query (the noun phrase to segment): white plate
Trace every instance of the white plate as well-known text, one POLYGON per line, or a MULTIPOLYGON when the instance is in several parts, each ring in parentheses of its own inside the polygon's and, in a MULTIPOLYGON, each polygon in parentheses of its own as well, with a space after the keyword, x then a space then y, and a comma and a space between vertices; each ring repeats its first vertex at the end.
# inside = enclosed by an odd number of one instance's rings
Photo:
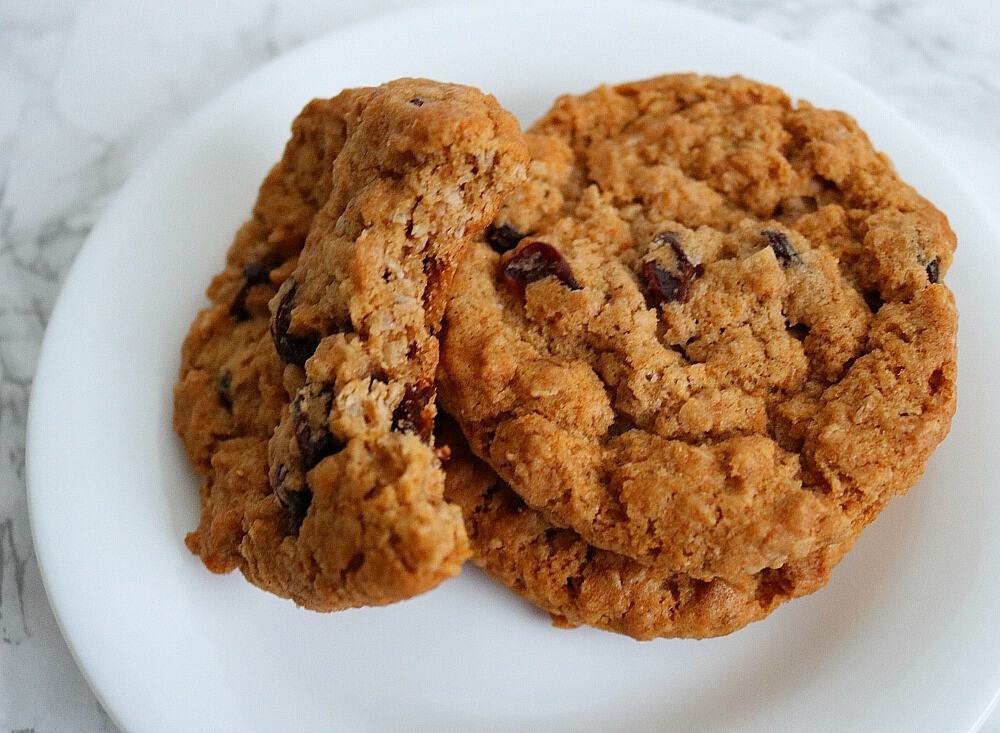
POLYGON ((29 424, 30 505, 37 554, 55 613, 81 667, 113 718, 127 731, 297 732, 346 731, 776 731, 971 731, 986 716, 1000 683, 1000 510, 992 488, 1000 467, 996 448, 998 336, 992 317, 1000 311, 994 250, 997 239, 963 187, 910 125, 847 77, 771 37, 693 11, 660 4, 621 1, 498 4, 417 9, 354 25, 266 66, 195 115, 126 185, 80 253, 51 320, 39 365, 29 424), (644 644, 593 630, 564 631, 471 569, 433 593, 387 608, 318 616, 258 591, 238 576, 213 577, 185 549, 181 538, 197 521, 196 483, 169 424, 179 345, 267 168, 280 154, 290 120, 307 99, 408 74, 480 84, 529 123, 559 93, 673 70, 740 73, 776 83, 816 103, 853 112, 908 179, 949 214, 962 242, 949 282, 958 294, 962 316, 960 407, 951 436, 934 456, 925 479, 872 526, 826 588, 731 637, 701 642, 663 640, 644 644))

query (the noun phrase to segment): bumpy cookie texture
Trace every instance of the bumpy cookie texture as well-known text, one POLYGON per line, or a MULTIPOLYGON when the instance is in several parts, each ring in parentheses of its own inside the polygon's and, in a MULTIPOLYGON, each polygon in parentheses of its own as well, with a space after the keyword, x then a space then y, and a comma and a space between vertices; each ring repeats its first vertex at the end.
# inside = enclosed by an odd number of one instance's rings
POLYGON ((239 567, 251 582, 317 611, 386 603, 412 596, 457 573, 469 551, 459 509, 443 502, 443 473, 432 444, 437 340, 445 292, 466 243, 493 217, 504 196, 523 179, 526 151, 516 123, 492 98, 470 88, 418 80, 399 80, 375 89, 350 90, 327 102, 313 102, 296 122, 284 157, 263 185, 253 219, 236 238, 227 267, 209 290, 215 304, 198 318, 187 341, 181 380, 176 390, 175 425, 204 480, 202 521, 187 543, 215 571, 239 567), (318 124, 311 126, 307 113, 325 105, 318 124))
POLYGON ((532 129, 529 182, 514 194, 456 276, 442 340, 441 398, 479 456, 550 522, 576 530, 586 541, 669 573, 736 580, 809 557, 822 548, 849 541, 890 499, 917 481, 931 452, 946 434, 955 405, 956 310, 944 280, 956 242, 944 216, 903 181, 848 115, 792 103, 780 90, 737 77, 725 79, 679 74, 563 98, 532 129))
POLYGON ((768 615, 783 602, 814 592, 827 583, 833 567, 848 549, 850 542, 819 548, 804 558, 753 574, 730 579, 699 580, 683 574, 666 573, 628 558, 587 544, 576 532, 550 524, 541 513, 528 507, 491 469, 473 457, 456 430, 441 433, 452 452, 446 467, 446 497, 462 508, 476 565, 523 597, 551 614, 557 626, 589 625, 645 640, 660 637, 705 638, 727 634, 768 615))
POLYGON ((468 552, 460 510, 443 501, 444 478, 432 441, 439 328, 448 287, 467 244, 492 219, 505 196, 523 179, 527 153, 515 120, 492 99, 471 88, 402 79, 374 90, 350 122, 345 143, 333 165, 330 197, 317 214, 296 267, 271 301, 270 329, 276 354, 285 363, 284 382, 291 398, 269 443, 270 501, 250 517, 243 546, 244 572, 252 582, 319 611, 386 603, 416 595, 458 572, 468 552))
POLYGON ((348 114, 368 90, 348 91, 331 100, 316 100, 308 104, 295 121, 283 156, 263 182, 250 220, 239 230, 228 253, 226 268, 214 278, 207 292, 212 304, 197 316, 183 345, 180 378, 175 388, 174 426, 202 480, 201 491, 202 512, 199 527, 187 536, 187 544, 214 572, 228 572, 241 565, 239 547, 244 535, 244 515, 248 502, 270 493, 259 459, 288 399, 282 383, 283 367, 270 341, 268 303, 295 264, 319 206, 329 197, 332 163, 344 142, 348 114))

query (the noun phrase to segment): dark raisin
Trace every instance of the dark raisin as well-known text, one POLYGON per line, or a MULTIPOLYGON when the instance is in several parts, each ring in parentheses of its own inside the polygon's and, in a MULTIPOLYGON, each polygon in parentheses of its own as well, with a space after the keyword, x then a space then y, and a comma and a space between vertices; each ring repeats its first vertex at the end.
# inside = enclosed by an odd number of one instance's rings
POLYGON ((231 411, 233 406, 231 390, 232 386, 232 373, 225 369, 219 376, 216 383, 216 394, 219 402, 227 411, 231 411))
POLYGON ((287 492, 282 503, 285 507, 287 515, 286 534, 293 535, 297 535, 308 513, 308 510, 312 500, 312 491, 308 488, 304 488, 298 491, 287 492))
POLYGON ((435 395, 435 386, 433 382, 423 382, 408 385, 400 402, 394 410, 392 428, 401 432, 415 434, 425 441, 429 441, 433 431, 434 423, 433 410, 429 406, 435 395))
POLYGON ((690 286, 703 270, 701 265, 695 266, 686 255, 676 234, 672 232, 661 232, 654 236, 653 243, 660 245, 668 244, 676 257, 677 271, 673 273, 652 260, 643 262, 641 271, 648 307, 655 307, 660 304, 673 302, 686 303, 690 296, 690 286))
POLYGON ((579 596, 584 580, 582 573, 568 577, 566 581, 566 588, 570 596, 575 598, 579 596))
POLYGON ((237 292, 230 309, 230 313, 237 322, 243 322, 249 320, 250 314, 246 307, 245 303, 248 290, 244 283, 237 292))
POLYGON ((407 101, 414 106, 421 107, 424 105, 424 100, 419 97, 414 97, 407 101))
POLYGON ((682 302, 686 301, 687 289, 679 278, 655 262, 646 260, 642 265, 641 272, 645 287, 645 291, 648 305, 652 308, 663 302, 671 302, 677 300, 682 302))
POLYGON ((234 298, 230 311, 234 318, 240 322, 248 320, 250 315, 246 308, 246 297, 253 286, 269 283, 270 267, 258 262, 251 262, 243 267, 243 281, 234 298))
POLYGON ((864 291, 862 295, 871 312, 873 313, 877 313, 884 303, 880 293, 878 290, 871 290, 869 291, 864 291))
POLYGON ((798 341, 803 342, 809 333, 811 328, 805 324, 800 323, 789 326, 788 329, 789 334, 798 341))
POLYGON ((946 381, 942 368, 939 367, 933 371, 928 380, 928 387, 930 394, 934 395, 938 394, 945 385, 946 381))
MULTIPOLYGON (((312 492, 306 485, 294 486, 287 466, 281 463, 271 473, 271 486, 276 498, 285 510, 282 525, 282 532, 286 535, 297 535, 306 516, 312 499, 312 492)), ((301 474, 296 475, 301 479, 301 474)))
POLYGON ((534 241, 521 248, 504 264, 502 272, 505 279, 522 297, 528 284, 550 277, 554 277, 570 290, 580 290, 581 286, 575 278, 568 263, 556 248, 549 244, 541 241, 534 241))
MULTIPOLYGON (((691 360, 687 352, 686 345, 676 344, 671 344, 670 349, 681 356, 684 359, 688 361, 692 361, 691 360)), ((647 380, 650 379, 647 375, 647 380)))
POLYGON ((935 258, 926 266, 926 270, 929 282, 932 284, 938 283, 940 276, 940 266, 939 259, 935 258))
POLYGON ((244 279, 248 285, 264 284, 268 281, 271 268, 259 262, 251 262, 244 266, 243 273, 244 279))
POLYGON ((351 574, 357 572, 365 562, 365 557, 364 553, 359 551, 354 554, 350 559, 344 570, 345 574, 351 574))
POLYGON ((289 493, 301 490, 302 487, 291 486, 288 467, 285 463, 279 463, 271 468, 269 479, 272 491, 283 506, 287 506, 287 497, 289 493))
POLYGON ((634 421, 626 415, 617 415, 612 423, 609 427, 607 433, 607 438, 615 437, 622 435, 637 427, 634 421))
POLYGON ((311 335, 303 336, 293 336, 288 333, 297 285, 294 280, 290 280, 272 317, 270 327, 272 337, 277 353, 283 362, 303 366, 308 359, 315 351, 318 346, 319 340, 316 336, 311 335))
POLYGON ((515 248, 517 245, 527 234, 521 232, 509 224, 502 224, 488 227, 485 234, 486 241, 494 251, 502 254, 515 248))
POLYGON ((812 178, 813 188, 826 192, 834 192, 839 190, 838 186, 835 182, 820 175, 814 175, 812 178))
POLYGON ((310 470, 325 457, 335 452, 344 446, 333 435, 329 429, 328 420, 333 398, 333 389, 328 385, 309 383, 299 391, 291 405, 291 415, 294 433, 299 450, 301 463, 304 471, 310 470))
POLYGON ((764 230, 760 233, 767 241, 782 266, 785 267, 801 264, 802 261, 800 257, 791 245, 786 235, 782 232, 774 230, 764 230))
POLYGON ((287 476, 288 471, 286 465, 280 464, 271 476, 271 483, 272 489, 279 497, 281 499, 280 495, 283 489, 287 476))

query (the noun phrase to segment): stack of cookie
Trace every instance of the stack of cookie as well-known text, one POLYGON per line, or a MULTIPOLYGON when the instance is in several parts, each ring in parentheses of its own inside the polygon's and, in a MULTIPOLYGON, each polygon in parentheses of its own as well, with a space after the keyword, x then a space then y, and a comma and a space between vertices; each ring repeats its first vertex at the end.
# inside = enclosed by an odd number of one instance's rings
POLYGON ((850 117, 789 100, 781 90, 744 79, 673 75, 562 98, 525 134, 493 98, 469 87, 405 79, 309 103, 297 119, 283 157, 264 181, 252 217, 241 229, 186 340, 175 398, 175 426, 201 478, 202 515, 186 543, 216 573, 239 568, 252 583, 317 611, 390 603, 427 591, 458 572, 466 558, 567 626, 588 624, 641 638, 719 636, 764 617, 784 601, 818 590, 859 533, 893 497, 913 485, 949 426, 955 405, 956 310, 943 280, 956 242, 945 217, 902 180, 850 117))

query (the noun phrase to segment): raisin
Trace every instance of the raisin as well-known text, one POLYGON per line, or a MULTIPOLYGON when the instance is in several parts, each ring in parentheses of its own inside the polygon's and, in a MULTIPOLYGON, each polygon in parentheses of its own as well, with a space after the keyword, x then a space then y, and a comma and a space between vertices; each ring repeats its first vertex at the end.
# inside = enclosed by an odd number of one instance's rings
POLYGON ((234 298, 230 311, 234 318, 239 322, 248 320, 250 315, 246 308, 246 299, 250 290, 254 286, 268 283, 271 268, 259 262, 251 262, 243 267, 243 281, 234 298))
POLYGON ((610 438, 622 435, 637 427, 634 421, 626 415, 618 414, 609 427, 606 436, 610 438))
POLYGON ((285 534, 289 535, 298 535, 302 525, 307 515, 313 496, 312 492, 308 487, 301 490, 287 493, 285 501, 282 503, 286 510, 285 534))
POLYGON ((884 303, 880 293, 878 290, 871 290, 869 291, 864 291, 862 295, 871 312, 873 313, 877 313, 884 303))
POLYGON ((216 384, 216 393, 219 403, 228 411, 232 411, 233 404, 231 391, 232 385, 232 375, 230 371, 226 370, 219 375, 216 384))
POLYGON ((245 282, 249 285, 263 284, 268 282, 271 268, 262 263, 256 262, 251 262, 244 266, 243 272, 245 282))
POLYGON ((834 194, 838 194, 840 190, 838 184, 834 181, 819 175, 813 175, 809 186, 810 190, 814 191, 834 194))
POLYGON ((581 591, 584 579, 582 573, 568 577, 566 581, 566 589, 570 596, 574 598, 578 597, 581 591))
POLYGON ((352 574, 358 571, 365 562, 365 553, 358 551, 350 559, 344 569, 344 574, 352 574))
POLYGON ((676 301, 685 302, 687 294, 687 287, 680 279, 664 268, 652 261, 647 261, 642 264, 641 274, 644 282, 648 305, 653 308, 660 303, 676 301))
POLYGON ((270 329, 276 351, 283 362, 303 366, 308 359, 315 351, 320 341, 315 335, 299 336, 293 336, 288 333, 297 285, 294 280, 290 280, 287 288, 281 296, 278 306, 271 320, 270 329))
POLYGON ((801 342, 804 342, 810 331, 810 327, 805 324, 799 323, 787 327, 788 332, 792 337, 801 342))
POLYGON ((937 395, 946 384, 946 380, 942 368, 939 367, 933 371, 928 380, 928 388, 931 395, 937 395))
POLYGON ((433 411, 429 406, 435 395, 435 387, 433 382, 419 382, 421 383, 407 385, 402 398, 393 413, 393 429, 401 432, 416 434, 425 442, 430 440, 434 425, 433 411))
POLYGON ((687 361, 691 361, 691 359, 687 352, 687 346, 679 344, 670 344, 669 348, 680 356, 687 361))
POLYGON ((523 247, 510 258, 502 268, 504 279, 523 297, 527 285, 553 276, 570 290, 580 290, 581 286, 573 275, 568 263, 556 248, 549 244, 541 241, 534 241, 523 247))
POLYGON ((676 234, 672 232, 661 232, 654 236, 653 243, 661 245, 668 244, 673 252, 677 262, 677 270, 675 274, 653 261, 644 261, 640 272, 644 281, 647 303, 651 308, 665 302, 686 303, 690 296, 690 286, 695 279, 703 273, 702 265, 695 266, 686 255, 676 234))
POLYGON ((280 465, 272 476, 272 489, 279 502, 285 510, 285 514, 282 524, 282 530, 285 535, 297 535, 306 516, 313 497, 312 492, 307 486, 295 487, 290 486, 289 473, 286 466, 280 465))
POLYGON ((938 283, 940 276, 940 266, 939 259, 935 258, 926 266, 926 270, 929 282, 932 284, 938 283))
POLYGON ((342 448, 343 444, 334 437, 328 426, 328 419, 333 397, 333 389, 328 385, 310 383, 300 390, 291 404, 291 416, 295 438, 299 449, 301 463, 304 471, 310 470, 324 458, 342 448))
POLYGON ((792 265, 797 265, 802 263, 801 258, 791 245, 786 235, 782 232, 774 230, 764 230, 760 233, 767 241, 780 263, 784 267, 788 267, 792 265))
POLYGON ((502 224, 488 227, 485 234, 486 241, 493 250, 501 254, 514 249, 517 245, 527 234, 520 231, 508 224, 502 224))

